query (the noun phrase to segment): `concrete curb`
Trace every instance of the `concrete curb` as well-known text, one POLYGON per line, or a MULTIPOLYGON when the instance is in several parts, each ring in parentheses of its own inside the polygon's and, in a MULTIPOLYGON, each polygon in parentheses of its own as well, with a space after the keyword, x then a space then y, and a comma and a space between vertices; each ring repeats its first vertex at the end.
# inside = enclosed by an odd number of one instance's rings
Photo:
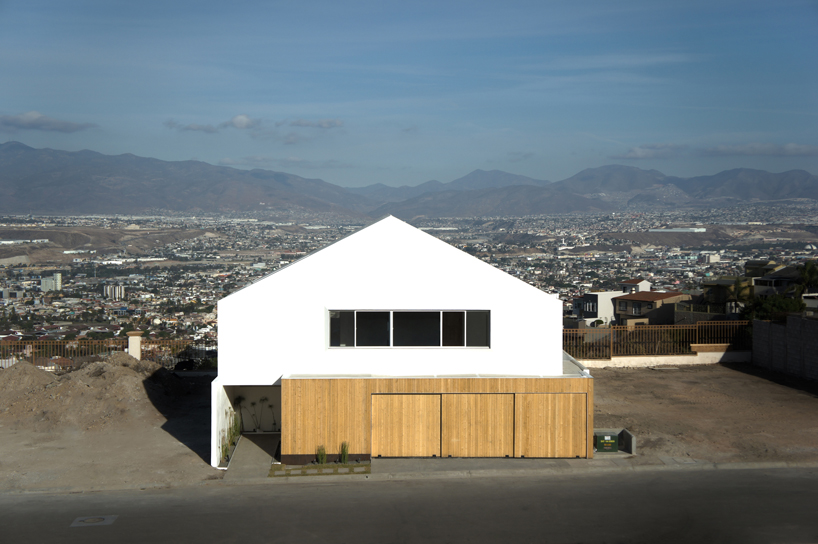
POLYGON ((17 490, 1 490, 0 494, 17 494, 22 495, 45 494, 67 494, 138 490, 170 489, 205 486, 231 487, 253 485, 276 485, 323 484, 372 481, 376 482, 418 480, 422 481, 467 479, 476 478, 510 478, 556 476, 588 476, 606 473, 649 472, 717 470, 775 470, 797 468, 811 468, 818 469, 818 461, 778 461, 719 463, 700 461, 691 463, 630 465, 617 464, 610 460, 595 460, 584 466, 559 467, 528 469, 453 470, 449 471, 385 473, 250 478, 229 480, 215 479, 188 483, 170 484, 166 483, 132 484, 113 486, 94 486, 89 488, 69 487, 17 490))

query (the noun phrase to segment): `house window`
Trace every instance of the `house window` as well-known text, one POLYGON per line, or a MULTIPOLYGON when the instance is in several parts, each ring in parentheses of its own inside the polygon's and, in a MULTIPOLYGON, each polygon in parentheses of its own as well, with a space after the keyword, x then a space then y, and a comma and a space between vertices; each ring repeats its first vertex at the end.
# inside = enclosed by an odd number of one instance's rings
POLYGON ((622 311, 626 311, 627 309, 627 302, 623 301, 620 301, 619 304, 619 310, 622 311))
POLYGON ((454 311, 378 311, 330 310, 329 314, 330 326, 330 347, 489 347, 490 331, 490 312, 482 310, 454 311))
POLYGON ((647 305, 646 303, 646 309, 650 310, 653 309, 653 305, 652 303, 648 303, 647 305))
POLYGON ((632 314, 635 315, 641 315, 641 303, 639 302, 633 302, 632 307, 632 314))

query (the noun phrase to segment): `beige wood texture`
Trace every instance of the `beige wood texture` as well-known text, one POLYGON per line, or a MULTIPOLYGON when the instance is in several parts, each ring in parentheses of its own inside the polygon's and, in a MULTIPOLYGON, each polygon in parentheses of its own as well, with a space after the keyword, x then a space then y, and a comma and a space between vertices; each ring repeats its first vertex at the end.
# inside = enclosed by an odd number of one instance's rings
POLYGON ((437 394, 374 394, 372 398, 372 457, 423 457, 440 456, 441 452, 440 434, 441 430, 441 396, 437 394))
POLYGON ((515 395, 515 456, 558 458, 587 457, 587 394, 535 394, 525 393, 515 395))
POLYGON ((588 389, 586 395, 586 417, 585 424, 587 428, 586 437, 586 458, 591 459, 594 455, 594 444, 593 440, 594 428, 594 388, 593 380, 589 380, 588 389))
POLYGON ((583 456, 592 456, 593 379, 583 378, 423 378, 323 379, 282 379, 282 455, 314 454, 317 445, 324 445, 328 453, 337 453, 343 441, 348 441, 352 454, 366 454, 371 452, 371 395, 382 393, 577 393, 587 394, 587 403, 584 412, 587 416, 588 450, 583 456))
POLYGON ((441 438, 442 455, 456 457, 513 457, 514 415, 514 394, 443 394, 442 399, 441 438))

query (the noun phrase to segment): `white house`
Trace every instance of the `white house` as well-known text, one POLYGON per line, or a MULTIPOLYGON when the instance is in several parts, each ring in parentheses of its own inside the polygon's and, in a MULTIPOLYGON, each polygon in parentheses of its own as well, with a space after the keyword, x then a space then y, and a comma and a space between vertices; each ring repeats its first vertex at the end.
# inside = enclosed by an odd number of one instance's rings
POLYGON ((616 320, 616 315, 612 299, 622 295, 622 291, 599 291, 585 293, 582 297, 574 299, 573 306, 573 313, 579 320, 583 320, 588 326, 594 326, 599 320, 604 325, 613 325, 616 320))
POLYGON ((593 383, 589 376, 563 373, 561 301, 395 218, 387 217, 251 284, 219 301, 219 375, 212 385, 212 465, 220 464, 232 421, 240 413, 246 430, 281 431, 281 455, 284 462, 305 462, 321 444, 332 454, 345 441, 355 456, 474 456, 583 457, 591 455, 593 383), (441 427, 457 426, 459 435, 441 433, 441 427), (550 420, 548 432, 532 428, 550 420), (401 428, 405 439, 401 445, 394 437, 401 428))
POLYGON ((618 283, 623 292, 629 294, 650 291, 652 287, 651 283, 641 278, 631 279, 622 281, 618 283))

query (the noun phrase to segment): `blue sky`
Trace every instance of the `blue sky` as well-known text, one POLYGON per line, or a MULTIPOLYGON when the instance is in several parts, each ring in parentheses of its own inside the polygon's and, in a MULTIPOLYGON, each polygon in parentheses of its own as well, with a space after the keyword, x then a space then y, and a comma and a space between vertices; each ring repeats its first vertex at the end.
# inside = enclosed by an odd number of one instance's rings
POLYGON ((556 181, 589 167, 621 163, 680 176, 704 175, 739 166, 778 172, 801 168, 818 174, 818 2, 813 0, 603 1, 405 2, 303 1, 297 2, 74 1, 0 0, 0 141, 17 140, 31 146, 71 150, 90 149, 107 154, 131 153, 167 160, 197 160, 243 168, 259 167, 321 179, 344 186, 418 184, 431 179, 447 182, 478 168, 501 170, 556 181))

